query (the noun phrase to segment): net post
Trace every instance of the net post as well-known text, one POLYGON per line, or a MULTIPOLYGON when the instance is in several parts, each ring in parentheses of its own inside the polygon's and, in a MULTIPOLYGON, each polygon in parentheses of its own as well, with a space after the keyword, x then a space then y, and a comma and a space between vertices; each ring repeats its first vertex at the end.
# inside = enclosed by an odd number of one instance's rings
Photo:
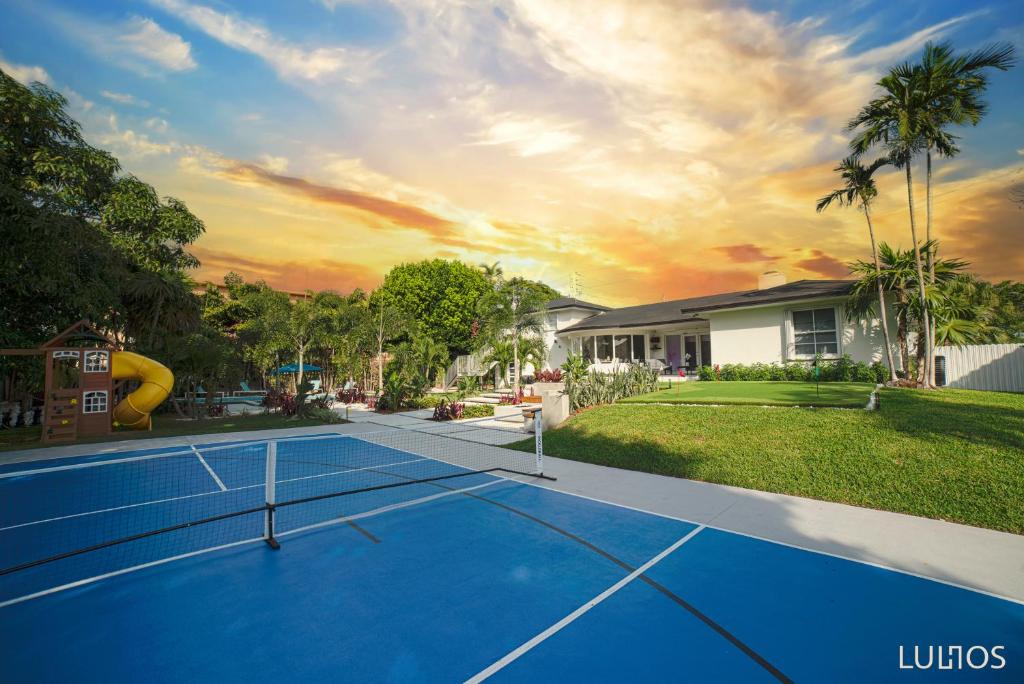
POLYGON ((543 474, 543 445, 542 422, 542 411, 537 409, 534 413, 535 454, 536 458, 535 468, 538 474, 543 474))
POLYGON ((271 549, 278 550, 280 546, 274 535, 274 519, 276 495, 275 487, 276 481, 276 466, 277 440, 270 440, 267 445, 266 462, 265 497, 265 521, 264 540, 271 549))

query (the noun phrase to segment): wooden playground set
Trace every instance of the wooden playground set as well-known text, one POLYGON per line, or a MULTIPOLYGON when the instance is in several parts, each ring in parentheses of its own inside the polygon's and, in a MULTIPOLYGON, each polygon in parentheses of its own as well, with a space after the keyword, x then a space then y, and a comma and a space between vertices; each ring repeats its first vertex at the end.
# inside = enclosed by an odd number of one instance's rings
POLYGON ((132 429, 152 429, 151 413, 173 391, 174 377, 170 370, 161 364, 137 353, 119 350, 114 342, 84 319, 71 326, 37 348, 19 349, 0 349, 0 355, 21 356, 45 355, 45 373, 42 442, 69 442, 81 437, 108 435, 117 425, 132 429), (114 398, 128 390, 127 383, 137 381, 139 386, 129 392, 114 406, 114 398))

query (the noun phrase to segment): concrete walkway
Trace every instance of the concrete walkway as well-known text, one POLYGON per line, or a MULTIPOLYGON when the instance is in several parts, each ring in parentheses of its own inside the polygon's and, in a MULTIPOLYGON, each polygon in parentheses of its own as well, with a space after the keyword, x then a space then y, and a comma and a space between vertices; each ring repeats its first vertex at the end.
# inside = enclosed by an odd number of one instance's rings
MULTIPOLYGON (((962 586, 1024 602, 1024 536, 912 516, 802 498, 587 464, 546 456, 545 473, 558 478, 555 482, 530 478, 531 484, 689 521, 815 551, 874 564, 962 586)), ((162 447, 331 433, 346 434, 423 428, 426 416, 416 412, 388 414, 349 410, 351 423, 297 428, 61 446, 0 454, 0 464, 162 447)))

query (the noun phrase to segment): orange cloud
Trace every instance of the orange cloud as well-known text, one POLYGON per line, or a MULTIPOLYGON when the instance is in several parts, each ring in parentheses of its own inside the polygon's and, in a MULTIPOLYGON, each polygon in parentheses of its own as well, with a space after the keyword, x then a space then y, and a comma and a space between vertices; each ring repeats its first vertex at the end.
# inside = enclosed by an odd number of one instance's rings
POLYGON ((781 257, 766 254, 762 247, 749 243, 744 244, 730 245, 715 247, 714 250, 724 254, 733 262, 744 263, 772 261, 778 260, 781 257))
POLYGON ((398 226, 420 229, 438 237, 443 237, 456 225, 419 207, 352 190, 313 183, 301 178, 275 173, 254 164, 238 163, 224 171, 224 175, 235 180, 254 182, 267 186, 279 188, 303 195, 315 201, 359 210, 382 218, 398 226))
POLYGON ((233 271, 240 274, 248 281, 262 280, 272 287, 292 292, 302 292, 308 289, 317 290, 332 290, 344 294, 358 288, 370 291, 382 281, 381 275, 365 265, 322 259, 303 261, 285 261, 279 262, 241 257, 235 254, 205 249, 197 246, 189 250, 200 260, 201 265, 196 274, 196 280, 219 283, 228 272, 233 271))
POLYGON ((840 279, 849 277, 849 269, 845 263, 829 255, 818 249, 811 249, 811 257, 795 262, 795 266, 830 279, 840 279))

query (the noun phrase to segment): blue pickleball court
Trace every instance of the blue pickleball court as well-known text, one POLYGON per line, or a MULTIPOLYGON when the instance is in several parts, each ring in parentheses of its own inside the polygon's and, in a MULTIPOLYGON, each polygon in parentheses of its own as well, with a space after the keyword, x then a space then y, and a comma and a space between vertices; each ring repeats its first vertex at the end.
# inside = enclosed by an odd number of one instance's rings
POLYGON ((464 681, 896 681, 923 680, 1024 681, 1024 604, 893 571, 553 491, 517 474, 536 471, 537 455, 496 446, 480 429, 436 434, 413 431, 240 443, 129 452, 2 466, 0 472, 0 660, 4 682, 109 682, 464 681), (1002 646, 1003 667, 946 671, 900 669, 900 652, 931 645, 1002 646))

